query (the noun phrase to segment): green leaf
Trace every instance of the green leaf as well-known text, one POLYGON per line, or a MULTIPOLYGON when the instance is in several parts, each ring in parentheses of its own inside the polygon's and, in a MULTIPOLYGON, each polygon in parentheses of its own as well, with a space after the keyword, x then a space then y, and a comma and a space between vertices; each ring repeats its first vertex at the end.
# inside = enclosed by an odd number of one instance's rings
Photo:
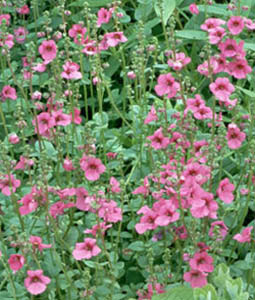
POLYGON ((175 34, 177 38, 181 38, 193 40, 206 40, 207 38, 207 33, 204 32, 199 30, 182 30, 180 31, 176 31, 175 34))
POLYGON ((139 5, 135 11, 135 19, 137 20, 141 20, 146 21, 148 16, 150 15, 153 9, 153 4, 151 0, 147 0, 140 4, 139 5))
POLYGON ((238 89, 248 96, 252 98, 255 98, 255 92, 249 90, 244 88, 242 88, 238 86, 235 87, 238 89))
POLYGON ((79 233, 78 229, 74 228, 76 227, 71 227, 71 228, 68 233, 66 237, 65 238, 65 242, 69 245, 71 246, 76 245, 74 244, 78 241, 79 233))
POLYGON ((207 5, 207 8, 205 8, 205 5, 198 5, 198 8, 200 12, 205 12, 206 10, 208 14, 211 14, 221 16, 227 16, 231 15, 231 12, 225 8, 227 8, 227 6, 225 5, 217 5, 219 6, 213 5, 207 5))
MULTIPOLYGON (((85 1, 87 2, 90 7, 97 7, 106 6, 108 4, 112 3, 112 0, 87 0, 85 1)), ((69 7, 80 7, 78 6, 82 7, 84 6, 84 2, 86 2, 83 0, 77 0, 79 1, 75 1, 70 4, 69 7)))
POLYGON ((139 251, 144 251, 145 247, 144 249, 144 243, 141 241, 137 241, 132 243, 128 246, 128 249, 130 249, 134 251, 141 252, 139 251))
POLYGON ((192 288, 187 286, 182 285, 182 286, 175 287, 167 291, 166 293, 157 295, 152 297, 152 300, 194 300, 192 288))
MULTIPOLYGON (((45 141, 45 140, 41 143, 45 146, 47 155, 53 159, 57 154, 57 152, 52 144, 48 141, 45 141)), ((40 142, 36 141, 35 146, 35 148, 36 152, 40 152, 39 143, 40 142)))
MULTIPOLYGON (((176 6, 176 1, 174 0, 162 0, 163 16, 162 15, 163 21, 163 22, 166 26, 168 20, 172 14, 176 6)), ((161 17, 160 6, 159 8, 158 1, 156 1, 158 0, 154 1, 154 8, 157 15, 157 16, 161 17)))
POLYGON ((217 294, 215 289, 211 284, 207 284, 207 285, 201 288, 195 288, 193 291, 194 300, 218 300, 217 294))

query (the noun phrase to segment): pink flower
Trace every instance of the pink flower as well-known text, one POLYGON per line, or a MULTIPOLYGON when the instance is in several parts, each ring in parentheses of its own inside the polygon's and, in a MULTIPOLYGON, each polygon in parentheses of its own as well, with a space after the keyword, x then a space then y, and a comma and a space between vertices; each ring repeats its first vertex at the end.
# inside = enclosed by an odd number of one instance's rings
POLYGON ((237 234, 232 238, 238 241, 240 243, 250 242, 251 240, 251 232, 253 228, 252 226, 246 228, 240 233, 242 234, 237 234))
POLYGON ((18 136, 17 137, 16 133, 12 134, 11 134, 8 139, 11 144, 18 144, 20 140, 18 136))
POLYGON ((242 59, 237 59, 233 61, 231 61, 228 65, 228 70, 229 74, 238 79, 243 79, 247 77, 247 73, 248 74, 252 72, 252 68, 248 65, 248 63, 246 59, 240 58, 242 59))
POLYGON ((0 47, 2 47, 6 45, 10 50, 14 45, 14 40, 13 42, 14 36, 11 34, 2 34, 2 37, 0 39, 0 47))
POLYGON ((88 37, 85 38, 85 34, 87 33, 87 29, 86 27, 82 27, 82 25, 78 24, 73 24, 71 29, 69 29, 68 33, 70 37, 74 38, 74 43, 79 44, 77 45, 82 45, 86 43, 88 41, 88 37))
POLYGON ((33 165, 34 165, 34 161, 32 159, 28 159, 23 156, 20 156, 20 160, 19 161, 15 167, 14 170, 19 170, 17 169, 25 170, 25 169, 27 166, 30 167, 33 165))
MULTIPOLYGON (((185 66, 191 62, 191 58, 184 55, 186 54, 182 52, 174 54, 176 55, 171 59, 167 60, 168 65, 176 71, 179 71, 185 66)), ((173 54, 172 55, 173 57, 173 54)))
POLYGON ((193 217, 198 218, 208 217, 211 218, 215 219, 217 218, 217 214, 218 206, 217 202, 213 200, 213 194, 207 192, 201 189, 199 196, 195 200, 192 204, 192 206, 190 210, 193 217))
POLYGON ((39 270, 31 271, 33 270, 28 270, 27 273, 28 277, 25 279, 24 284, 29 293, 33 295, 37 295, 42 293, 46 290, 47 286, 51 281, 49 277, 43 275, 43 270, 39 270))
POLYGON ((228 229, 226 225, 225 225, 223 221, 216 221, 212 223, 211 222, 211 226, 209 231, 209 235, 210 237, 214 237, 215 234, 214 231, 216 227, 219 231, 220 237, 216 240, 224 240, 225 236, 227 235, 228 229))
POLYGON ((56 58, 57 50, 57 48, 54 40, 51 40, 47 41, 45 39, 39 47, 39 52, 44 60, 49 62, 56 58))
POLYGON ((226 138, 227 138, 229 148, 231 149, 235 149, 240 148, 243 141, 245 140, 246 134, 240 131, 236 124, 231 123, 231 124, 228 125, 228 130, 226 138))
POLYGON ((59 201, 51 205, 49 212, 52 217, 56 219, 58 217, 56 216, 63 215, 65 213, 65 209, 70 208, 75 206, 75 204, 71 202, 67 203, 61 202, 63 201, 59 201))
POLYGON ((222 101, 223 101, 229 98, 230 95, 235 91, 235 87, 231 84, 228 78, 224 77, 223 78, 219 77, 214 82, 209 85, 210 91, 214 94, 216 98, 222 101))
POLYGON ((136 75, 134 71, 130 71, 127 73, 127 77, 131 79, 135 79, 136 77, 136 75))
POLYGON ((202 24, 200 28, 203 30, 210 32, 212 30, 220 26, 225 24, 226 22, 224 20, 215 18, 209 18, 204 22, 206 23, 202 24))
POLYGON ((66 158, 63 163, 63 168, 67 171, 71 171, 75 169, 73 165, 71 160, 67 158, 66 158))
POLYGON ((147 206, 143 206, 140 210, 137 211, 137 214, 145 214, 143 215, 145 216, 141 217, 140 222, 135 225, 136 231, 139 233, 137 234, 142 234, 147 231, 156 229, 158 226, 158 225, 154 223, 157 217, 159 215, 147 206))
POLYGON ((196 119, 201 120, 208 119, 212 119, 213 117, 212 111, 210 107, 205 106, 201 106, 193 113, 195 114, 193 114, 196 119))
POLYGON ((30 10, 28 6, 29 5, 23 5, 22 7, 17 9, 17 11, 18 13, 23 15, 28 14, 29 14, 30 10))
POLYGON ((194 3, 192 3, 189 7, 190 12, 193 14, 198 15, 199 13, 199 11, 197 5, 194 3))
POLYGON ((104 36, 103 41, 104 39, 108 47, 115 47, 120 43, 125 43, 128 39, 124 36, 123 32, 112 32, 110 33, 106 33, 104 36))
POLYGON ((243 30, 245 26, 245 24, 243 18, 240 16, 231 16, 227 23, 227 26, 229 30, 232 35, 236 35, 240 34, 243 30))
POLYGON ((35 236, 30 236, 29 242, 33 245, 32 246, 33 250, 39 250, 41 253, 43 250, 44 249, 50 248, 53 246, 50 244, 43 244, 42 241, 41 237, 35 236))
POLYGON ((110 179, 111 191, 114 193, 120 193, 121 191, 120 187, 120 183, 116 180, 116 178, 112 176, 110 179))
POLYGON ((68 114, 63 113, 61 108, 60 110, 54 111, 52 111, 52 117, 53 117, 55 122, 55 126, 66 126, 70 124, 71 122, 71 116, 68 114))
POLYGON ((100 230, 103 235, 104 235, 107 229, 112 227, 112 224, 105 225, 107 224, 104 222, 100 222, 102 223, 97 224, 92 227, 92 229, 87 229, 83 232, 87 234, 92 234, 95 238, 100 230))
POLYGON ((7 86, 4 86, 1 92, 1 95, 2 101, 6 101, 6 99, 9 99, 16 100, 17 98, 16 90, 9 85, 5 85, 7 86))
POLYGON ((158 117, 155 109, 153 105, 151 108, 151 109, 146 118, 144 121, 144 124, 147 124, 152 122, 153 121, 157 121, 158 119, 158 117))
POLYGON ((16 38, 17 43, 21 44, 24 43, 24 42, 26 38, 27 33, 28 35, 28 30, 27 32, 26 28, 22 27, 18 27, 20 28, 14 29, 15 40, 16 38))
POLYGON ((9 26, 10 25, 10 21, 11 17, 9 14, 1 14, 0 17, 0 25, 1 25, 3 20, 7 21, 6 22, 6 25, 9 26))
POLYGON ((37 63, 34 67, 33 65, 32 70, 36 71, 37 72, 43 73, 46 69, 46 62, 42 62, 44 63, 37 63))
MULTIPOLYGON (((81 111, 77 108, 75 106, 74 111, 74 118, 72 122, 76 124, 80 124, 82 122, 82 118, 80 116, 81 111)), ((73 117, 73 113, 71 111, 70 115, 72 119, 73 117)))
POLYGON ((228 178, 222 179, 217 190, 217 194, 220 199, 224 202, 228 204, 232 202, 234 199, 234 195, 231 193, 235 190, 235 186, 232 184, 230 182, 228 178))
POLYGON ((94 158, 96 157, 83 156, 81 160, 80 161, 80 165, 81 169, 85 172, 85 177, 90 181, 94 181, 98 180, 101 174, 105 172, 106 168, 105 167, 102 163, 100 159, 94 158))
POLYGON ((201 287, 205 286, 207 283, 207 278, 208 274, 200 271, 198 270, 192 270, 192 269, 188 272, 184 273, 183 279, 187 282, 189 282, 192 288, 201 287))
POLYGON ((224 57, 233 57, 237 55, 244 56, 245 56, 245 53, 243 49, 244 43, 244 41, 240 41, 238 45, 236 41, 237 40, 230 39, 230 38, 219 44, 219 48, 221 52, 224 57))
POLYGON ((76 243, 75 249, 72 251, 73 256, 76 260, 89 259, 94 256, 97 256, 101 251, 101 250, 96 244, 96 239, 90 238, 85 238, 83 243, 76 243))
POLYGON ((158 83, 155 87, 155 90, 158 96, 162 96, 166 94, 168 98, 172 98, 176 96, 177 93, 180 89, 180 84, 174 80, 176 79, 169 73, 167 74, 163 74, 158 77, 157 82, 158 83))
POLYGON ((55 118, 48 113, 46 112, 42 112, 37 116, 37 120, 34 119, 32 122, 35 128, 35 132, 37 133, 37 131, 42 135, 48 132, 49 129, 55 126, 55 118), (38 129, 37 126, 37 122, 38 124, 38 129))
POLYGON ((80 68, 81 67, 77 64, 73 62, 67 61, 63 66, 64 72, 61 73, 61 77, 69 80, 70 79, 80 79, 82 78, 82 74, 78 71, 80 68))
POLYGON ((12 271, 14 271, 14 273, 22 268, 25 262, 25 257, 19 254, 12 254, 8 260, 9 265, 12 271))
POLYGON ((16 179, 11 173, 10 178, 8 174, 4 175, 3 174, 0 178, 0 187, 1 191, 4 195, 9 196, 12 194, 10 193, 15 193, 17 188, 20 186, 21 182, 21 181, 17 179, 16 179))
POLYGON ((111 200, 101 199, 100 207, 98 210, 98 215, 101 219, 102 217, 104 221, 110 223, 117 223, 117 222, 122 220, 122 211, 117 205, 115 201, 111 200))
POLYGON ((105 23, 109 23, 110 20, 112 16, 112 11, 114 10, 110 9, 109 12, 107 9, 103 8, 101 8, 98 12, 97 27, 101 27, 101 24, 105 23))
POLYGON ((162 204, 157 212, 158 215, 156 219, 155 220, 155 224, 161 226, 168 226, 169 224, 174 222, 178 220, 180 215, 177 211, 176 213, 176 208, 169 200, 165 200, 164 203, 162 200, 162 204))
POLYGON ((86 42, 85 46, 82 51, 84 53, 87 55, 92 56, 99 52, 98 46, 97 46, 95 41, 91 41, 87 43, 86 42))
POLYGON ((224 28, 220 27, 217 27, 209 31, 209 40, 210 44, 218 44, 222 39, 225 35, 226 33, 224 28))
POLYGON ((152 147, 157 150, 160 149, 166 149, 169 144, 169 138, 165 137, 162 132, 162 128, 160 127, 159 129, 154 132, 153 136, 148 136, 147 139, 149 139, 151 142, 151 147, 152 147))
POLYGON ((213 266, 213 258, 206 253, 208 252, 203 251, 201 252, 199 252, 195 253, 194 257, 189 260, 189 264, 192 270, 198 270, 202 272, 213 272, 214 267, 213 266))

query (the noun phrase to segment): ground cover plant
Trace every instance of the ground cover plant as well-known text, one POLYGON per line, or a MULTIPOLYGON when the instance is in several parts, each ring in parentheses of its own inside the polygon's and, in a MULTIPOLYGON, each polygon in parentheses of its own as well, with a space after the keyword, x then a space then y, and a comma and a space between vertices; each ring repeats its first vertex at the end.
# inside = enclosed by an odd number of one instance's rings
POLYGON ((0 234, 0 299, 93 299, 212 300, 255 299, 255 234, 254 230, 255 138, 255 78, 254 74, 255 28, 255 1, 161 0, 125 0, 121 1, 99 0, 8 1, 0 0, 0 7, 0 234))

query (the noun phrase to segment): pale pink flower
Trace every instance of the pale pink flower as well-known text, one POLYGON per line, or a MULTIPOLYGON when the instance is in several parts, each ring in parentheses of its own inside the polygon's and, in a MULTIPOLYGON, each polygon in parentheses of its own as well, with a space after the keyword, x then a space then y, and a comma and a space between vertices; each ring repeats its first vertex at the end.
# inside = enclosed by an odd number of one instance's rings
POLYGON ((101 251, 101 250, 96 244, 96 239, 90 238, 85 238, 83 243, 76 243, 75 248, 72 253, 74 258, 77 260, 88 259, 89 259, 94 256, 97 256, 101 251))
POLYGON ((106 168, 105 167, 102 163, 100 159, 94 158, 96 157, 83 156, 81 160, 80 161, 80 165, 81 169, 85 172, 85 177, 90 181, 94 181, 98 180, 101 174, 105 172, 106 168))
POLYGON ((234 184, 230 183, 229 179, 227 178, 226 178, 222 180, 221 181, 217 190, 217 194, 220 199, 224 202, 228 204, 232 202, 234 200, 234 196, 232 192, 236 189, 235 188, 234 184))
POLYGON ((73 116, 75 118, 73 119, 73 123, 78 124, 80 124, 82 122, 82 118, 80 116, 81 111, 77 108, 75 106, 74 111, 74 116, 73 115, 71 111, 70 114, 72 120, 73 116))
POLYGON ((157 130, 156 130, 152 136, 148 136, 147 139, 149 139, 151 142, 151 147, 152 147, 157 150, 162 149, 166 149, 170 143, 169 138, 165 137, 162 132, 162 127, 161 127, 157 130))
POLYGON ((20 186, 21 182, 20 180, 16 179, 15 178, 11 173, 10 177, 7 173, 6 175, 1 175, 0 178, 0 187, 1 191, 4 195, 9 196, 13 193, 15 193, 17 188, 20 186))
POLYGON ((32 245, 33 250, 39 250, 41 252, 44 250, 42 249, 47 249, 52 247, 52 245, 50 244, 43 244, 42 242, 42 238, 38 236, 30 236, 29 241, 32 245))
MULTIPOLYGON (((209 75, 209 67, 208 61, 207 60, 202 64, 198 65, 197 70, 199 73, 203 75, 208 77, 209 75)), ((217 60, 213 57, 211 57, 210 62, 210 69, 213 71, 210 71, 211 72, 214 74, 216 74, 218 70, 218 64, 217 60)))
POLYGON ((61 77, 69 80, 70 79, 81 79, 82 77, 82 75, 80 71, 79 73, 80 66, 77 64, 73 62, 67 61, 63 66, 64 71, 61 73, 61 77))
POLYGON ((0 38, 0 47, 7 46, 10 50, 14 45, 14 36, 11 34, 1 34, 4 36, 0 38))
POLYGON ((199 14, 199 10, 196 4, 195 3, 192 3, 191 5, 190 3, 189 10, 192 14, 198 15, 199 14))
POLYGON ((112 11, 113 11, 112 9, 108 10, 104 8, 102 8, 98 11, 97 15, 98 15, 97 23, 97 27, 101 27, 101 24, 105 23, 109 23, 110 20, 112 16, 112 11))
POLYGON ((41 100, 42 94, 42 93, 38 91, 34 91, 36 92, 33 92, 31 99, 34 100, 41 100))
POLYGON ((18 144, 20 140, 16 133, 14 133, 9 136, 8 141, 12 144, 18 144))
POLYGON ((209 85, 210 91, 214 94, 216 98, 223 101, 229 98, 230 95, 235 91, 235 87, 231 84, 228 78, 224 77, 223 78, 219 77, 215 80, 216 81, 209 85))
POLYGON ((130 71, 127 73, 127 77, 131 79, 135 79, 136 77, 136 75, 134 71, 130 71))
POLYGON ((242 230, 241 234, 237 234, 232 238, 238 241, 240 243, 250 242, 251 240, 251 232, 253 228, 251 225, 250 227, 246 227, 246 228, 242 230))
POLYGON ((63 201, 59 201, 51 205, 49 212, 52 217, 56 219, 58 217, 56 216, 63 215, 65 213, 65 209, 70 208, 75 206, 75 204, 71 202, 67 203, 61 202, 63 201))
POLYGON ((29 293, 33 295, 37 295, 42 293, 46 290, 47 286, 51 281, 49 277, 43 275, 43 270, 37 270, 31 271, 33 270, 28 270, 27 273, 28 277, 25 279, 24 284, 29 293))
POLYGON ((150 192, 149 188, 149 184, 148 177, 145 177, 143 182, 143 186, 140 186, 133 191, 132 194, 141 194, 145 197, 147 197, 148 196, 150 192))
POLYGON ((13 88, 9 85, 7 85, 2 88, 1 95, 2 101, 6 101, 6 99, 16 100, 17 98, 17 96, 15 88, 13 88))
POLYGON ((192 204, 192 206, 190 210, 193 217, 198 218, 208 217, 211 218, 215 219, 217 218, 217 214, 218 206, 217 202, 213 200, 213 194, 207 192, 203 190, 202 189, 199 196, 192 204))
POLYGON ((39 47, 39 52, 44 60, 49 62, 50 61, 54 60, 56 57, 57 52, 57 48, 56 44, 54 40, 48 40, 47 42, 45 39, 39 47))
POLYGON ((245 24, 243 18, 240 16, 231 16, 227 23, 227 26, 229 30, 232 35, 236 35, 240 34, 243 30, 245 26, 245 24))
POLYGON ((227 138, 229 148, 231 149, 235 149, 240 148, 242 143, 245 139, 246 138, 246 134, 245 133, 240 131, 236 124, 231 123, 231 124, 228 125, 228 130, 226 138, 227 138))
POLYGON ((96 42, 95 41, 91 41, 87 43, 83 46, 85 46, 82 51, 84 53, 87 55, 92 56, 99 52, 99 50, 100 50, 96 44, 96 42))
POLYGON ((212 257, 208 255, 206 251, 201 251, 203 252, 198 252, 189 260, 189 264, 192 270, 198 270, 202 272, 206 272, 208 273, 213 272, 214 269, 213 264, 213 259, 212 257))
POLYGON ((23 255, 17 254, 12 254, 8 260, 9 265, 11 269, 14 273, 19 270, 24 266, 25 261, 25 257, 23 255))
POLYGON ((140 222, 135 225, 136 231, 139 233, 137 234, 142 234, 147 231, 156 229, 158 226, 158 225, 154 223, 157 217, 159 215, 147 206, 143 206, 140 210, 137 211, 137 214, 141 214, 145 215, 141 217, 140 222))
POLYGON ((192 288, 202 287, 206 285, 207 283, 207 278, 205 278, 209 275, 207 273, 199 271, 200 270, 192 270, 192 269, 188 272, 184 273, 183 278, 186 282, 189 282, 192 288))
POLYGON ((213 117, 212 111, 210 107, 204 106, 200 106, 193 114, 196 119, 201 120, 208 119, 212 119, 213 117))
POLYGON ((209 230, 209 234, 207 234, 211 237, 214 237, 215 232, 214 234, 215 226, 219 231, 220 237, 216 240, 224 240, 225 236, 227 235, 228 229, 226 225, 225 225, 223 221, 214 221, 216 222, 212 222, 209 230))
POLYGON ((106 199, 101 199, 100 207, 98 210, 98 215, 101 219, 102 217, 104 221, 110 223, 117 223, 117 222, 122 220, 122 212, 121 208, 118 207, 116 202, 112 200, 109 201, 108 199, 106 202, 106 199))
POLYGON ((120 183, 116 180, 116 178, 112 176, 110 179, 111 191, 114 193, 120 193, 121 191, 120 187, 120 183))
POLYGON ((67 158, 65 158, 62 167, 63 165, 63 168, 67 171, 71 171, 75 169, 73 165, 71 160, 67 158))
POLYGON ((172 204, 170 200, 164 200, 166 201, 162 201, 162 203, 160 206, 158 211, 157 212, 158 215, 156 219, 155 220, 155 224, 161 226, 168 226, 169 224, 174 222, 178 220, 180 215, 176 210, 176 207, 172 204))
POLYGON ((169 73, 167 74, 162 74, 158 77, 157 82, 158 84, 155 86, 155 90, 158 96, 162 96, 166 94, 168 98, 172 98, 176 96, 177 93, 180 89, 180 84, 174 80, 176 79, 169 73))
POLYGON ((20 169, 25 170, 25 169, 27 166, 30 167, 33 165, 34 165, 34 161, 32 159, 28 159, 23 156, 20 156, 20 160, 19 161, 15 167, 14 170, 16 170, 20 169))
POLYGON ((33 70, 37 72, 42 73, 46 70, 46 65, 48 65, 44 62, 42 63, 38 63, 33 66, 32 69, 33 70))

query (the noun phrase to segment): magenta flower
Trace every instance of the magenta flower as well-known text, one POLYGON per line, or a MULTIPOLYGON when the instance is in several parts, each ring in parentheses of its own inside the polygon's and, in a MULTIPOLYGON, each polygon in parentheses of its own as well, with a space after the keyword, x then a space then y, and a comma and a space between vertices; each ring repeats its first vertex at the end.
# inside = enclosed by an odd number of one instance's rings
POLYGON ((177 93, 180 89, 180 84, 174 80, 176 79, 169 73, 167 74, 163 74, 158 77, 157 82, 158 83, 155 87, 155 90, 158 96, 168 95, 167 96, 168 98, 172 98, 176 96, 177 93))
POLYGON ((28 277, 25 279, 24 284, 29 293, 33 295, 37 295, 42 293, 46 290, 47 286, 51 281, 49 277, 43 275, 43 270, 39 270, 31 271, 33 270, 28 270, 27 273, 28 277))
POLYGON ((44 60, 49 62, 56 58, 57 51, 57 47, 54 40, 45 41, 41 42, 43 43, 39 46, 39 52, 44 60))
POLYGON ((85 238, 83 243, 76 243, 75 249, 72 251, 73 256, 76 260, 89 259, 94 256, 97 256, 101 251, 101 250, 96 244, 96 239, 90 238, 85 238))
POLYGON ((33 245, 32 246, 33 250, 39 250, 41 253, 43 250, 44 249, 50 248, 53 246, 50 244, 43 244, 42 241, 41 237, 35 236, 30 236, 29 242, 33 245))
POLYGON ((85 172, 85 177, 90 181, 94 181, 98 180, 101 174, 105 172, 106 168, 105 167, 102 163, 100 159, 94 158, 96 157, 83 156, 81 160, 80 161, 80 165, 81 169, 85 172))
POLYGON ((240 131, 236 124, 231 123, 231 124, 228 125, 228 130, 226 138, 227 138, 229 148, 231 149, 235 149, 240 148, 243 141, 245 140, 246 134, 240 131))
POLYGON ((240 16, 231 16, 227 23, 227 26, 229 30, 232 35, 236 35, 240 34, 243 30, 245 26, 245 24, 243 18, 240 16))
POLYGON ((247 73, 248 74, 252 72, 252 69, 248 64, 247 60, 243 58, 239 59, 237 59, 233 61, 231 61, 228 65, 228 73, 234 77, 238 79, 243 79, 247 77, 247 73))
POLYGON ((226 22, 224 20, 216 18, 209 18, 204 22, 206 23, 202 24, 200 28, 203 30, 210 32, 212 30, 220 26, 225 24, 226 22))
POLYGON ((54 119, 55 123, 55 126, 66 126, 70 124, 71 122, 71 116, 68 114, 63 113, 61 108, 60 110, 54 111, 52 111, 52 114, 51 114, 54 119))
POLYGON ((45 112, 41 112, 37 117, 37 121, 34 119, 32 122, 35 128, 35 132, 37 133, 37 127, 36 123, 38 123, 38 128, 39 134, 43 135, 44 134, 48 132, 50 128, 54 127, 56 123, 55 124, 55 119, 54 117, 49 114, 51 113, 45 112))
POLYGON ((115 47, 120 43, 125 43, 128 39, 124 36, 123 32, 110 32, 112 33, 107 33, 104 35, 104 39, 108 47, 115 47))
POLYGON ((208 274, 200 271, 198 270, 194 270, 192 269, 188 272, 184 273, 183 278, 186 282, 189 282, 192 288, 201 287, 205 286, 207 283, 207 278, 208 274))
POLYGON ((199 252, 195 253, 194 257, 189 260, 189 264, 191 268, 191 269, 209 273, 209 272, 213 272, 214 269, 213 264, 213 259, 212 257, 208 255, 206 251, 201 251, 203 252, 199 252))
POLYGON ((238 241, 240 243, 250 242, 251 240, 251 232, 253 228, 252 226, 246 228, 240 233, 242 234, 237 234, 232 238, 238 241))
POLYGON ((232 202, 234 200, 234 196, 232 192, 236 189, 235 188, 234 184, 231 184, 228 178, 222 179, 217 190, 217 194, 220 199, 224 202, 228 204, 232 202))
POLYGON ((8 260, 9 265, 11 269, 14 273, 22 268, 25 262, 25 257, 23 255, 17 254, 12 254, 8 260))
POLYGON ((17 43, 21 44, 25 42, 26 37, 28 33, 29 32, 25 29, 27 28, 21 27, 16 28, 18 29, 14 29, 14 35, 17 42, 17 43))
POLYGON ((10 21, 11 17, 9 14, 1 14, 0 17, 0 25, 1 25, 3 20, 7 21, 6 22, 6 25, 9 26, 10 25, 10 21))
POLYGON ((89 41, 87 36, 85 39, 85 35, 87 31, 87 29, 86 27, 82 27, 82 25, 78 24, 73 24, 71 29, 69 29, 68 33, 70 37, 74 38, 74 43, 79 44, 77 45, 82 45, 89 41))
POLYGON ((242 56, 242 57, 245 56, 245 53, 243 49, 244 43, 244 41, 240 41, 238 45, 236 41, 237 40, 234 40, 229 38, 223 42, 219 44, 219 48, 221 52, 224 57, 233 57, 237 55, 242 56))
MULTIPOLYGON (((185 56, 185 53, 181 52, 180 53, 176 53, 174 58, 168 60, 167 63, 168 65, 176 71, 179 71, 185 66, 191 62, 191 58, 185 56)), ((172 55, 173 57, 173 54, 172 55)))

